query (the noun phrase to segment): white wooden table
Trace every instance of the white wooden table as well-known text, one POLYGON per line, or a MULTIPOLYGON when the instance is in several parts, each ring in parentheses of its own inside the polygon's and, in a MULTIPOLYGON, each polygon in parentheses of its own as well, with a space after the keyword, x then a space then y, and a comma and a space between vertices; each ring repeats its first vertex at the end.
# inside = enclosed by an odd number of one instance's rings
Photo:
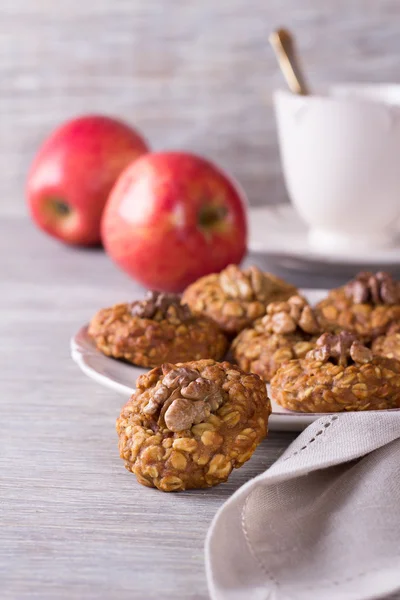
POLYGON ((115 420, 125 398, 101 387, 84 376, 69 357, 69 338, 98 308, 120 300, 128 300, 140 294, 141 290, 113 266, 102 251, 67 248, 37 232, 26 219, 12 218, 1 220, 0 233, 0 594, 1 600, 85 600, 208 599, 203 562, 203 547, 206 531, 216 510, 242 484, 267 468, 293 439, 293 433, 271 433, 249 463, 232 475, 228 483, 211 490, 177 494, 166 494, 140 486, 133 475, 127 472, 118 456, 115 420))
POLYGON ((118 455, 115 421, 121 406, 127 399, 101 387, 84 376, 69 357, 69 337, 101 306, 140 295, 141 290, 113 266, 102 251, 85 251, 68 248, 42 235, 26 220, 15 218, 1 221, 0 228, 0 596, 2 600, 20 600, 35 598, 42 600, 137 599, 181 598, 198 600, 208 597, 203 562, 203 544, 208 525, 219 506, 243 483, 269 466, 293 438, 292 434, 271 434, 248 464, 233 474, 229 482, 211 490, 177 494, 165 494, 140 486, 125 469, 118 455))

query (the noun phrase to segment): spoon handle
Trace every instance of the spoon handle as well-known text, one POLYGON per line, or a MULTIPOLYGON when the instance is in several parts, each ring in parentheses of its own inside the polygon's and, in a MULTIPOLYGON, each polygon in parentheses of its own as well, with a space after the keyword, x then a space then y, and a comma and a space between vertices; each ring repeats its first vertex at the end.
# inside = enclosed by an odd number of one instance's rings
POLYGON ((302 71, 299 65, 298 58, 296 51, 293 37, 289 31, 285 29, 278 29, 270 34, 269 39, 271 45, 276 55, 280 68, 291 91, 294 93, 302 95, 309 95, 309 90, 302 71))

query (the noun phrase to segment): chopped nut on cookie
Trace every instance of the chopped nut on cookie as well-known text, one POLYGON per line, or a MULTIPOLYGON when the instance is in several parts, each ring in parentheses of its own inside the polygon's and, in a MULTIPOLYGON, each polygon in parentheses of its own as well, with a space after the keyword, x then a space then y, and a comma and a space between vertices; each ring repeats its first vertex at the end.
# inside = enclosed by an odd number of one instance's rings
POLYGON ((330 291, 327 297, 317 305, 316 310, 319 319, 325 331, 331 331, 336 333, 342 330, 351 331, 364 341, 369 342, 377 337, 385 334, 392 324, 400 321, 400 282, 395 281, 390 274, 382 272, 373 273, 367 272, 360 272, 355 278, 344 286, 330 291))
POLYGON ((219 274, 214 274, 203 277, 188 287, 183 294, 183 301, 187 303, 194 312, 209 316, 229 335, 235 334, 252 324, 258 318, 265 315, 267 307, 272 301, 285 300, 297 292, 296 288, 271 274, 262 272, 254 265, 242 271, 237 265, 230 265, 219 274))
POLYGON ((313 311, 304 298, 297 295, 290 297, 287 301, 273 302, 268 305, 266 315, 255 322, 251 328, 246 329, 239 333, 232 343, 231 349, 234 359, 242 369, 256 373, 268 382, 282 364, 296 358, 304 357, 308 351, 314 347, 316 337, 321 331, 317 318, 313 311))
POLYGON ((255 449, 267 433, 268 420, 271 409, 265 385, 257 375, 248 374, 228 362, 218 363, 212 360, 201 360, 178 365, 164 364, 141 376, 137 382, 137 389, 123 409, 117 421, 120 455, 125 461, 126 468, 135 474, 139 483, 168 492, 210 487, 226 481, 233 468, 238 468, 251 457, 255 449))
POLYGON ((165 362, 178 362, 206 358, 221 359, 225 354, 228 342, 225 336, 210 318, 192 314, 188 305, 181 303, 179 296, 150 291, 144 300, 126 304, 119 304, 107 309, 100 310, 91 321, 88 332, 97 346, 104 354, 145 367, 157 366, 165 362))
POLYGON ((338 334, 324 333, 317 341, 314 349, 307 353, 306 358, 292 360, 281 366, 271 381, 271 397, 282 406, 290 410, 305 412, 328 412, 372 410, 400 408, 400 361, 380 356, 374 356, 373 352, 361 343, 353 333, 344 331, 338 334))

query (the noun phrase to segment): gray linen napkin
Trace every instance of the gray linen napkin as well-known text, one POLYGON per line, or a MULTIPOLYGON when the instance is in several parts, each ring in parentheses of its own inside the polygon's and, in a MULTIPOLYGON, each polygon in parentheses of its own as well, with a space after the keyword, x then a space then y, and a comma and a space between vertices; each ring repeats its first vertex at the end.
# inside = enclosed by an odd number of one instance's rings
POLYGON ((206 571, 212 600, 361 600, 384 597, 400 589, 400 411, 332 414, 321 418, 308 427, 267 471, 244 485, 220 508, 211 525, 206 541, 206 571))

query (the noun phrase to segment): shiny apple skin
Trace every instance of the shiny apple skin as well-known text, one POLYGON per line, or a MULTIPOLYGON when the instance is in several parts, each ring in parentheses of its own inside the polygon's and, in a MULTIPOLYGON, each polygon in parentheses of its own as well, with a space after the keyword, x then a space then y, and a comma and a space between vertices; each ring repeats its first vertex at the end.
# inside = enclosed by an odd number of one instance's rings
POLYGON ((109 194, 118 177, 127 165, 148 151, 148 145, 138 132, 123 122, 110 117, 99 115, 88 115, 71 120, 55 130, 44 143, 35 157, 29 173, 26 189, 27 201, 32 218, 41 229, 66 243, 85 246, 97 245, 101 242, 100 226, 102 213, 109 194), (67 215, 59 214, 55 209, 54 198, 69 206, 71 212, 67 215))
POLYGON ((210 162, 197 156, 181 152, 158 152, 145 155, 128 167, 119 178, 110 195, 102 218, 102 240, 107 252, 120 268, 147 288, 170 292, 180 292, 199 277, 214 272, 218 272, 231 263, 240 263, 246 252, 247 236, 247 226, 245 202, 243 194, 228 176, 210 162), (207 225, 200 222, 200 216, 209 210, 226 215, 218 221, 207 225))

